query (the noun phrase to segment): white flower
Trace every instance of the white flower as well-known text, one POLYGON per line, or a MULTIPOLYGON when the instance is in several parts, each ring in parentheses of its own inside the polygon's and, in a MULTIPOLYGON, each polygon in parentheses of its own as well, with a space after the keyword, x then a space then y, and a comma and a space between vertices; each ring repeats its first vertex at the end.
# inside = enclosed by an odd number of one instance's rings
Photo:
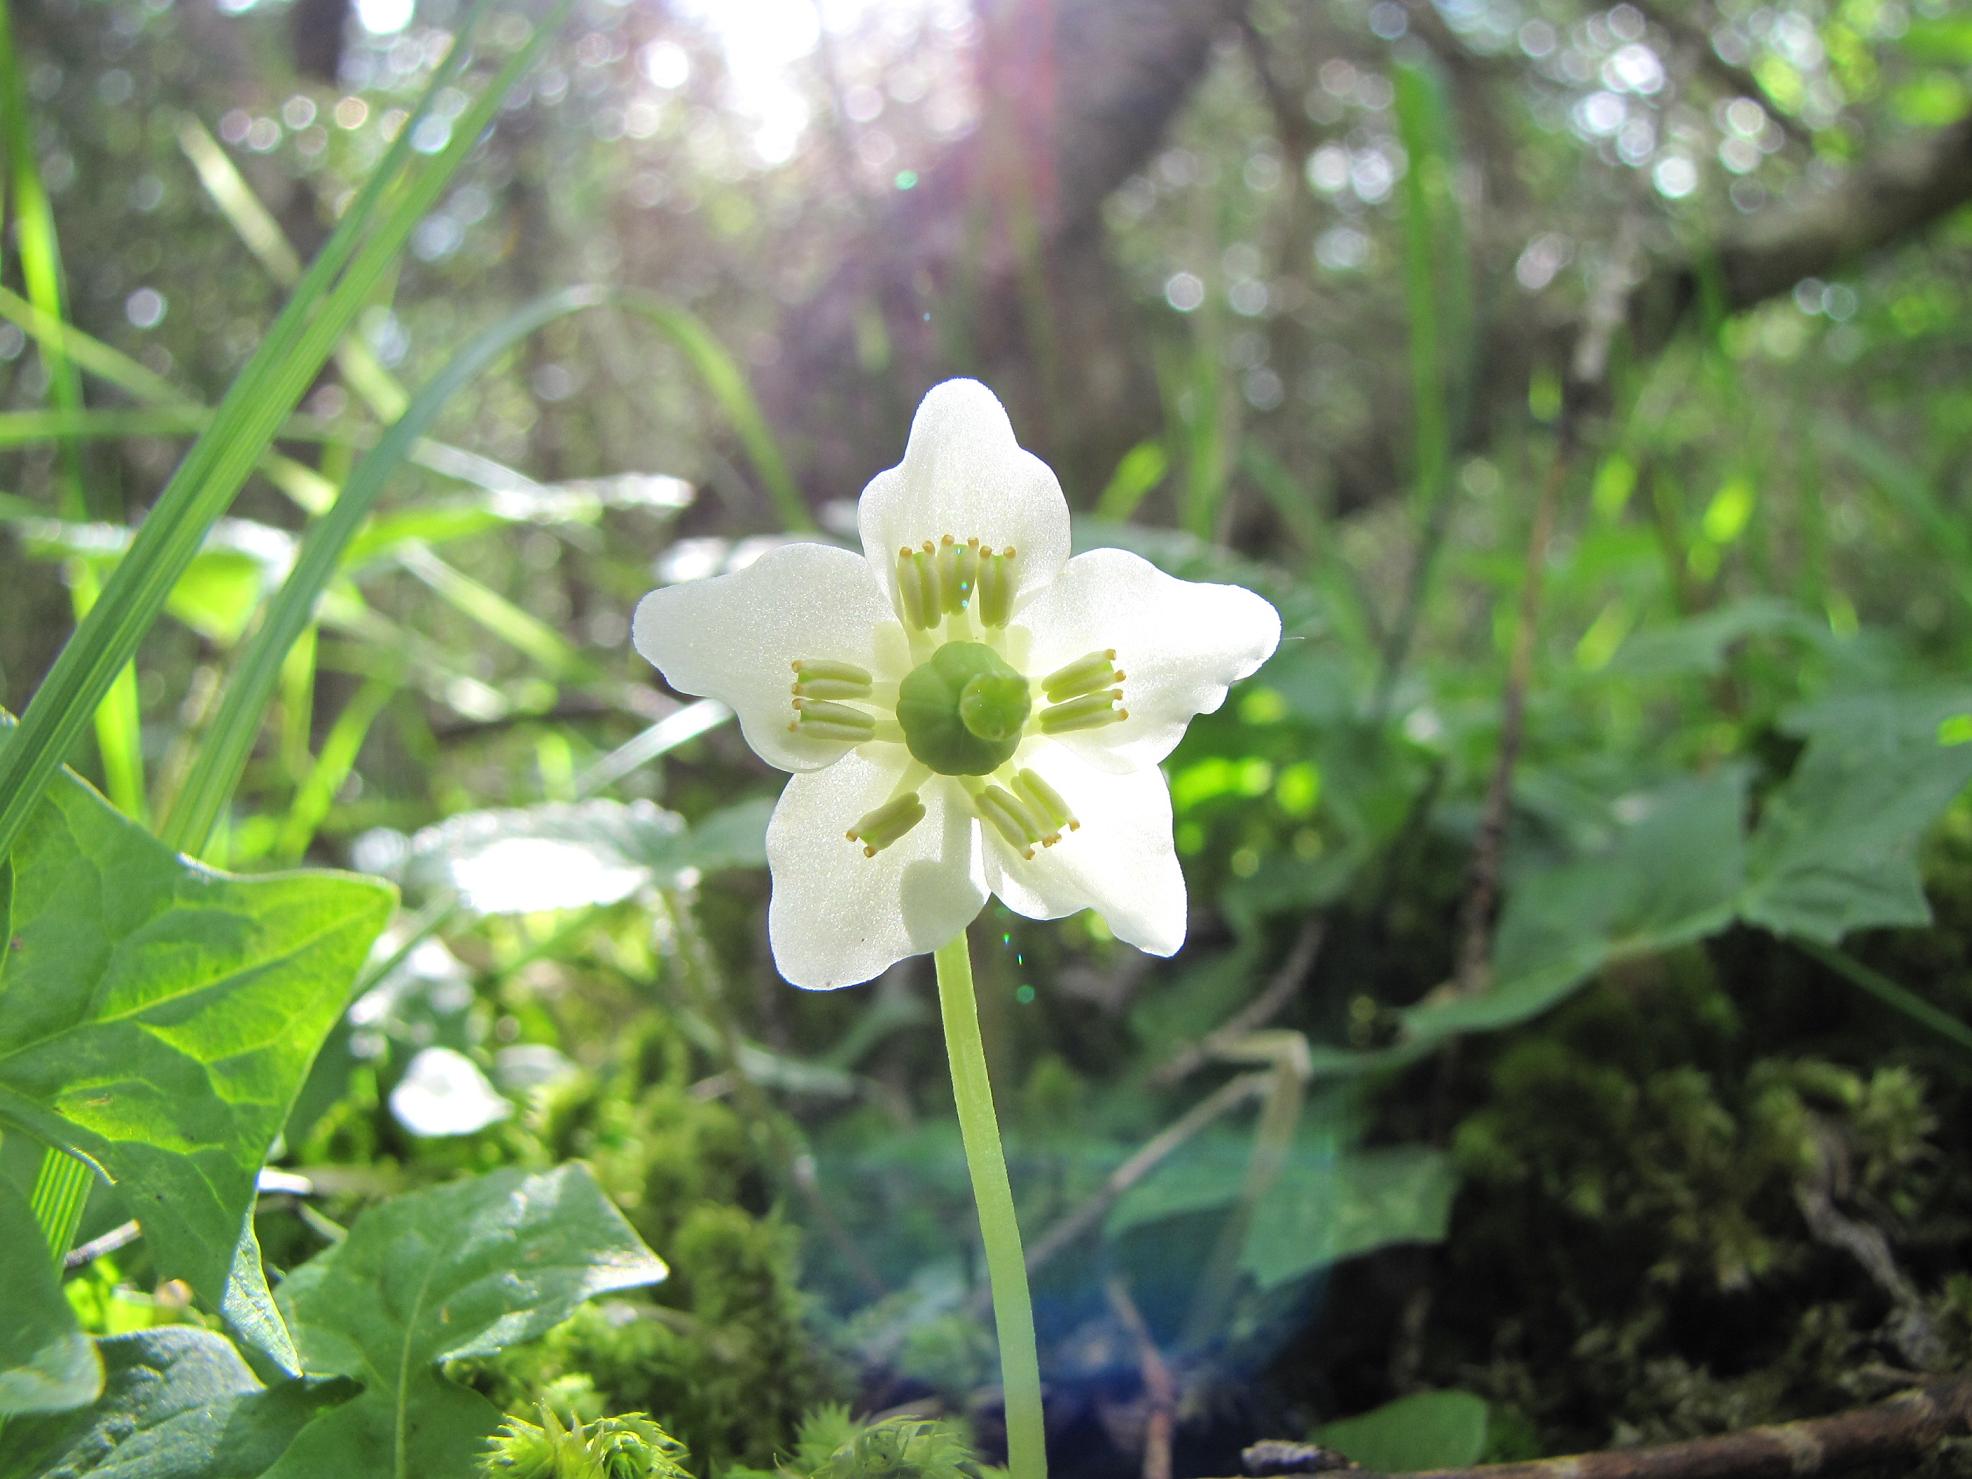
POLYGON ((903 463, 874 478, 857 510, 864 554, 808 542, 779 547, 735 574, 659 589, 635 612, 634 643, 676 689, 731 705, 753 750, 793 774, 769 823, 770 935, 778 970, 795 986, 830 989, 870 979, 904 956, 933 951, 965 929, 993 893, 1020 914, 1045 920, 1094 907, 1117 936, 1155 955, 1175 953, 1186 932, 1186 890, 1174 850, 1170 795, 1159 767, 1194 715, 1218 709, 1232 683, 1254 672, 1276 649, 1281 621, 1271 604, 1241 587, 1176 580, 1134 554, 1106 548, 1069 558, 1069 509, 1051 469, 1016 444, 1005 410, 982 384, 958 379, 933 388, 916 414, 903 463))

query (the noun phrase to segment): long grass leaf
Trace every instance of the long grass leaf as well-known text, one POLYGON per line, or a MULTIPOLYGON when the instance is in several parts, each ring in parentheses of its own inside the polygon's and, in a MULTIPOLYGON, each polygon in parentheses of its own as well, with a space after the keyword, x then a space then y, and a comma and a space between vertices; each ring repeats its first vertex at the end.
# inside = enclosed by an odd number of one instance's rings
MULTIPOLYGON (((66 319, 64 277, 57 225, 35 159, 25 91, 12 41, 10 12, 0 3, 0 110, 5 112, 7 167, 12 180, 17 252, 29 300, 39 313, 61 324, 66 319)), ((146 802, 139 696, 134 668, 125 664, 94 708, 93 721, 107 795, 127 814, 144 821, 146 802)), ((85 470, 81 440, 67 434, 56 438, 63 516, 74 521, 111 514, 110 501, 93 490, 85 470)), ((82 374, 69 354, 65 334, 57 334, 39 344, 52 410, 60 417, 76 417, 83 409, 82 374)), ((96 571, 78 562, 69 571, 71 599, 78 621, 86 616, 101 594, 96 571)))
POLYGON ((389 479, 406 461, 414 445, 453 396, 519 341, 550 321, 604 301, 597 290, 578 289, 552 295, 517 310, 470 341, 422 388, 386 434, 353 469, 332 509, 309 528, 286 581, 270 603, 258 628, 242 651, 206 738, 161 831, 165 841, 185 852, 200 852, 239 780, 289 651, 312 623, 317 603, 389 479))
POLYGON ((812 531, 816 526, 739 363, 700 320, 690 313, 648 293, 629 291, 612 294, 613 303, 643 318, 666 336, 685 356, 727 416, 784 525, 792 531, 812 531))
POLYGON ((536 57, 569 8, 565 0, 456 122, 452 139, 387 202, 387 190, 401 168, 420 117, 463 62, 463 35, 441 66, 414 114, 223 401, 213 425, 188 453, 95 607, 61 654, 22 718, 20 728, 0 755, 0 855, 4 855, 90 712, 146 633, 212 523, 224 512, 262 452, 388 269, 418 220, 429 209, 492 119, 505 93, 536 57))

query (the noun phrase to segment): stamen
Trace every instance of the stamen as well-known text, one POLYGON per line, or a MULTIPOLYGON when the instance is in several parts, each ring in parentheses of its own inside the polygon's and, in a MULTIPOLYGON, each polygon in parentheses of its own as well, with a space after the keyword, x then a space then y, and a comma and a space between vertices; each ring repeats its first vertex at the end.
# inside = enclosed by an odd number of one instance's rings
POLYGON ((1064 798, 1049 783, 1030 768, 1024 768, 1013 776, 1013 789, 1026 804, 1029 810, 1044 819, 1050 831, 1042 837, 1043 846, 1051 846, 1060 840, 1061 830, 1078 831, 1081 824, 1073 815, 1064 798))
POLYGON ((1001 787, 987 785, 972 796, 978 814, 995 828, 1010 845, 1021 851, 1023 858, 1031 860, 1034 856, 1034 844, 1042 841, 1044 828, 1019 799, 1001 787))
POLYGON ((936 547, 927 539, 921 549, 911 552, 910 568, 917 587, 918 625, 926 631, 935 628, 942 618, 942 598, 937 565, 936 547))
POLYGON ((876 737, 876 718, 864 711, 838 702, 802 696, 792 700, 797 715, 788 728, 815 738, 841 740, 854 744, 860 744, 876 737))
POLYGON ((962 545, 949 540, 950 544, 950 565, 948 570, 941 564, 941 578, 944 582, 945 610, 955 614, 968 608, 972 601, 976 587, 979 564, 978 539, 974 537, 962 545))
POLYGON ((1123 675, 1114 668, 1115 648, 1087 654, 1041 679, 1041 685, 1049 703, 1059 703, 1111 687, 1120 682, 1123 675))
POLYGON ((1042 710, 1036 718, 1043 733, 1056 734, 1098 727, 1128 719, 1128 710, 1118 706, 1123 695, 1121 688, 1087 695, 1042 710))
POLYGON ((873 679, 867 671, 852 664, 825 660, 799 660, 791 664, 796 675, 791 691, 797 697, 831 700, 842 699, 869 699, 872 695, 873 679))
POLYGON ((980 620, 988 628, 1005 627, 1010 619, 1013 590, 1013 575, 1009 564, 1015 557, 1015 551, 1011 547, 997 554, 988 548, 981 548, 977 581, 980 620))
POLYGON ((913 558, 914 552, 909 546, 900 548, 896 577, 896 584, 906 626, 924 630, 928 625, 913 558))
POLYGON ((915 827, 926 815, 926 810, 918 794, 914 791, 897 796, 858 820, 846 833, 847 840, 863 842, 865 857, 872 857, 900 839, 915 827))

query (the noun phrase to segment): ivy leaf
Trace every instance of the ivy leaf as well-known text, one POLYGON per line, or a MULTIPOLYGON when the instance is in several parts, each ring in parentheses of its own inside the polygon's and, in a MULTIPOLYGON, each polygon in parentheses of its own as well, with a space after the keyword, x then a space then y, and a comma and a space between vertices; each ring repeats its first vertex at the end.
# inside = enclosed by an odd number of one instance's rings
POLYGON ((221 875, 178 856, 66 772, 52 783, 12 851, 15 878, 10 958, 0 984, 0 1118, 85 1159, 121 1186, 166 1277, 183 1277, 253 1344, 289 1370, 296 1356, 267 1290, 250 1219, 256 1177, 315 1053, 344 1006, 350 985, 394 905, 391 890, 371 880, 308 872, 248 880, 221 875))
POLYGON ((1727 766, 1706 777, 1682 778, 1619 805, 1619 826, 1598 848, 1560 864, 1520 875, 1512 881, 1494 952, 1494 987, 1476 996, 1429 1000, 1404 1014, 1408 1040, 1428 1043, 1463 1032, 1495 1030, 1529 1019, 1568 997, 1608 963, 1674 948, 1712 935, 1733 919, 1746 868, 1743 818, 1748 776, 1742 767, 1727 766))
MULTIPOLYGON (((1445 1153, 1423 1146, 1338 1151, 1323 1131, 1304 1132, 1258 1205, 1241 1248, 1240 1266, 1263 1291, 1353 1257, 1398 1243, 1436 1243, 1445 1237, 1456 1179, 1445 1153)), ((1113 1242, 1138 1229, 1177 1218, 1219 1213, 1240 1195, 1253 1153, 1251 1137, 1219 1132, 1202 1136, 1121 1197, 1106 1221, 1105 1233, 1113 1242)))
POLYGON ((224 1336, 192 1326, 169 1326, 105 1339, 99 1345, 106 1377, 101 1401, 83 1411, 9 1422, 0 1463, 0 1479, 43 1479, 55 1475, 88 1475, 90 1479, 258 1479, 287 1447, 328 1393, 293 1383, 265 1389, 224 1336))
POLYGON ((1436 1244, 1446 1237, 1458 1181, 1446 1153, 1423 1145, 1354 1152, 1339 1159, 1323 1175, 1283 1175, 1263 1198, 1245 1238, 1240 1264, 1265 1291, 1353 1257, 1398 1244, 1436 1244))
POLYGON ((316 1256, 286 1279, 278 1294, 310 1371, 349 1376, 364 1383, 362 1394, 311 1423, 269 1479, 344 1479, 350 1475, 429 1479, 467 1475, 502 1414, 485 1398, 441 1378, 437 1363, 494 1352, 543 1333, 595 1295, 655 1283, 666 1276, 666 1266, 644 1245, 584 1168, 573 1164, 537 1176, 510 1169, 393 1198, 359 1217, 342 1243, 316 1256))
POLYGON ((1928 923, 1931 917, 1916 856, 1921 837, 1972 778, 1972 745, 1947 745, 1941 741, 1941 725, 1972 706, 1972 695, 1963 688, 1848 696, 1792 711, 1784 726, 1809 740, 1787 781, 1769 798, 1750 845, 1743 917, 1774 932, 1834 944, 1854 929, 1928 923))
POLYGON ((0 1307, 0 1416, 61 1411, 90 1403, 101 1389, 103 1378, 101 1363, 61 1290, 45 1238, 28 1205, 11 1181, 0 1177, 0 1288, 8 1292, 0 1307))
POLYGON ((1489 1424, 1488 1405, 1481 1397, 1458 1389, 1414 1393, 1355 1417, 1318 1426, 1313 1435, 1316 1442, 1370 1470, 1389 1472, 1465 1467, 1476 1462, 1484 1452, 1489 1424))

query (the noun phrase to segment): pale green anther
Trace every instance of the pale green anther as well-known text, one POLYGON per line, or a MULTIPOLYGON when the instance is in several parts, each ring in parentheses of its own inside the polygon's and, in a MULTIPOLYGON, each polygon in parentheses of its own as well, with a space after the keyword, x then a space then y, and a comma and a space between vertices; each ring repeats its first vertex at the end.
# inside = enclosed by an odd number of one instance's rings
POLYGON ((831 660, 802 659, 792 663, 792 670, 797 674, 797 681, 805 683, 813 680, 832 681, 857 684, 867 689, 874 680, 869 672, 857 665, 831 660))
POLYGON ((1114 648, 1088 654, 1043 677, 1041 686, 1049 703, 1059 703, 1112 686, 1119 676, 1113 666, 1116 655, 1114 648))
POLYGON ((951 573, 943 577, 946 581, 945 597, 948 611, 955 612, 965 609, 971 604, 976 586, 979 566, 978 540, 972 539, 965 544, 953 546, 951 573))
POLYGON ((896 574, 897 590, 906 626, 924 630, 930 625, 924 606, 921 586, 917 576, 914 551, 905 548, 900 550, 896 574))
POLYGON ((925 816, 926 810, 918 794, 911 792, 894 798, 857 821, 846 833, 848 840, 864 843, 865 856, 874 857, 877 852, 895 843, 915 827, 925 816))
POLYGON ((927 631, 935 628, 942 619, 942 597, 937 565, 938 559, 935 549, 928 544, 923 548, 912 552, 910 563, 912 576, 917 586, 918 625, 927 631))
POLYGON ((1106 692, 1083 696, 1041 711, 1038 717, 1038 725, 1044 733, 1055 734, 1099 727, 1124 720, 1128 717, 1128 710, 1115 705, 1122 696, 1121 690, 1110 690, 1106 692))
POLYGON ((949 614, 962 610, 964 594, 961 590, 957 565, 958 552, 961 548, 949 534, 941 541, 936 558, 936 574, 939 588, 941 612, 949 614))
POLYGON ((1033 819, 1022 804, 1011 793, 997 786, 986 786, 972 798, 978 814, 992 825, 1010 845, 1022 851, 1024 857, 1032 858, 1033 844, 1041 840, 1040 829, 1033 825, 1033 819))
POLYGON ((851 700, 866 699, 871 696, 872 688, 869 682, 858 683, 844 680, 810 678, 803 677, 794 683, 791 691, 795 696, 822 700, 851 700))
POLYGON ((802 730, 819 734, 828 731, 827 737, 854 736, 860 740, 874 738, 876 724, 875 717, 864 711, 841 703, 803 697, 794 701, 798 723, 802 730))
POLYGON ((982 623, 989 628, 1005 627, 1010 619, 1013 589, 1012 571, 1009 567, 1014 555, 1012 551, 998 553, 982 550, 979 559, 978 582, 978 610, 982 623))
POLYGON ((1065 800, 1049 783, 1030 768, 1023 768, 1013 777, 1013 788, 1032 812, 1041 816, 1057 836, 1064 826, 1070 830, 1079 830, 1079 821, 1074 817, 1065 800))

